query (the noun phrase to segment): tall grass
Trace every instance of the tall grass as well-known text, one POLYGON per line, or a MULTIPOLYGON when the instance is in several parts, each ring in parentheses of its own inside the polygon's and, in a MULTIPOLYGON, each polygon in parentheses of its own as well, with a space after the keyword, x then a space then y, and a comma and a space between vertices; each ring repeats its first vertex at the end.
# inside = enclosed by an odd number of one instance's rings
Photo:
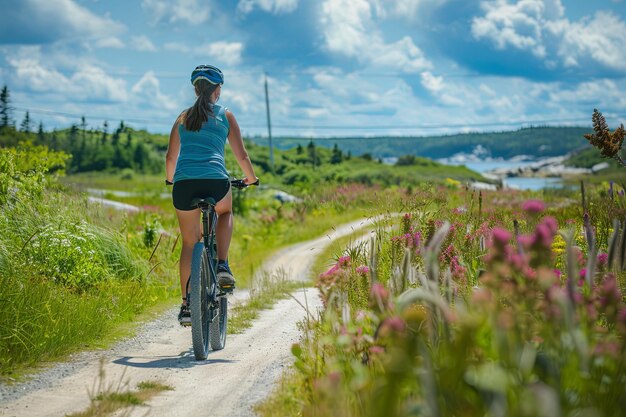
POLYGON ((466 191, 458 191, 441 199, 441 195, 422 193, 419 204, 409 209, 396 228, 372 241, 369 255, 360 251, 344 254, 329 270, 320 275, 318 284, 326 307, 323 317, 307 331, 307 337, 292 349, 296 363, 275 394, 259 410, 264 416, 281 415, 393 416, 430 415, 502 416, 575 415, 622 416, 622 402, 626 395, 626 311, 624 266, 626 234, 619 222, 608 222, 609 216, 625 217, 625 196, 611 200, 603 189, 586 190, 585 210, 571 196, 553 198, 547 203, 530 199, 526 193, 485 193, 482 208, 472 207, 466 191))
POLYGON ((146 254, 152 251, 119 232, 128 227, 127 219, 108 217, 108 221, 99 220, 99 226, 92 222, 93 211, 84 198, 59 191, 52 177, 46 174, 46 166, 19 166, 43 150, 26 148, 21 150, 2 150, 0 171, 7 183, 0 196, 0 270, 0 375, 9 375, 28 365, 56 358, 74 350, 99 343, 117 324, 130 320, 147 307, 171 297, 174 286, 167 269, 173 267, 167 252, 159 252, 151 265, 146 254), (159 269, 157 263, 168 267, 159 269), (157 271, 149 274, 156 267, 157 271))

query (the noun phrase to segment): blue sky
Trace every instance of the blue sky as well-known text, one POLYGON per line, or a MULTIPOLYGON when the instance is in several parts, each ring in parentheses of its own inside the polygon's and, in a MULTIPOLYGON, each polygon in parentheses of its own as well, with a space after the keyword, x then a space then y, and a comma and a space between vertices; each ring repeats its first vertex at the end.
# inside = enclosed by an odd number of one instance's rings
POLYGON ((36 122, 42 121, 47 129, 67 126, 85 116, 90 126, 115 125, 122 119, 133 127, 166 133, 179 112, 193 102, 193 92, 187 77, 197 64, 214 64, 225 72, 225 83, 220 101, 235 113, 245 135, 267 134, 263 77, 268 75, 274 135, 320 136, 445 134, 463 131, 508 130, 531 124, 590 125, 591 112, 597 107, 606 115, 611 126, 626 122, 626 0, 347 0, 0 0, 0 83, 10 88, 15 118, 19 124, 26 108, 36 122))

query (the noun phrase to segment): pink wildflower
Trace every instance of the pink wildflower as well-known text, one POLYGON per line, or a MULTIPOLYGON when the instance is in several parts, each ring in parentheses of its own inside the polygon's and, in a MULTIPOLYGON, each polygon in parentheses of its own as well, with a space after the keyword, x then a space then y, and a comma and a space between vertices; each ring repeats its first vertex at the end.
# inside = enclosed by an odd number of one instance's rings
POLYGON ((586 270, 587 272, 586 268, 582 268, 579 273, 580 278, 584 279, 586 276, 586 270))
POLYGON ((495 228, 492 230, 492 234, 494 241, 500 243, 501 245, 505 245, 506 244, 510 241, 511 237, 511 232, 510 234, 507 230, 500 228, 495 228))
POLYGON ((369 349, 370 354, 375 355, 382 354, 386 351, 385 350, 384 348, 380 346, 374 345, 375 346, 371 346, 369 349))
POLYGON ((350 262, 351 260, 349 256, 341 256, 337 261, 337 265, 340 267, 346 267, 350 265, 350 262))
POLYGON ((525 201, 522 205, 522 209, 528 213, 531 214, 539 214, 545 210, 545 205, 542 201, 538 200, 534 200, 532 199, 525 201))
POLYGON ((368 267, 364 265, 363 265, 356 268, 356 273, 363 276, 367 276, 367 275, 369 272, 370 271, 368 267))
POLYGON ((388 303, 389 296, 389 292, 381 283, 376 283, 372 285, 370 292, 370 303, 372 307, 377 308, 381 311, 384 311, 388 303))
POLYGON ((560 269, 556 269, 556 268, 552 271, 554 271, 554 273, 558 279, 560 279, 562 275, 562 271, 560 269))
POLYGON ((597 257, 598 266, 601 267, 606 266, 608 262, 608 254, 606 253, 599 253, 597 257))

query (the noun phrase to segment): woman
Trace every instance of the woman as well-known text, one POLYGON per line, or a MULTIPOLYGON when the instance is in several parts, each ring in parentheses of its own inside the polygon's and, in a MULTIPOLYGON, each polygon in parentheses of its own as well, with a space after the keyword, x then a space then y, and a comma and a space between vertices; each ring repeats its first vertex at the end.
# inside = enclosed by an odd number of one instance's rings
POLYGON ((201 238, 200 210, 191 206, 191 200, 200 197, 211 197, 217 202, 215 209, 218 216, 216 228, 216 234, 218 254, 218 284, 225 289, 234 289, 235 281, 228 264, 228 252, 233 229, 232 200, 229 176, 225 166, 224 155, 224 146, 227 139, 236 158, 245 175, 244 182, 249 185, 258 181, 243 142, 238 124, 232 112, 226 108, 216 104, 219 98, 224 80, 222 72, 217 68, 206 64, 195 68, 191 75, 191 82, 194 87, 197 98, 193 106, 181 113, 171 130, 166 158, 166 183, 173 183, 172 196, 178 219, 182 238, 182 247, 180 259, 180 281, 182 296, 182 303, 178 319, 181 324, 190 323, 190 315, 186 300, 186 288, 190 273, 193 247, 201 238))

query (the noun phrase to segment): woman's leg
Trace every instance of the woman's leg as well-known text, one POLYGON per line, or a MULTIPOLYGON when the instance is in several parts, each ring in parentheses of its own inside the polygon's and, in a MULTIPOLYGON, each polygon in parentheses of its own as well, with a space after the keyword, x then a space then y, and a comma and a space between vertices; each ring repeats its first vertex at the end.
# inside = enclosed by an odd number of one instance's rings
POLYGON ((215 208, 218 216, 216 229, 216 233, 218 257, 219 260, 228 260, 228 255, 229 247, 231 240, 233 227, 232 204, 232 190, 229 190, 225 197, 217 203, 215 208))
POLYGON ((182 297, 185 297, 187 281, 190 275, 191 269, 191 259, 194 245, 201 240, 200 210, 198 209, 187 211, 180 210, 176 210, 182 238, 182 247, 179 265, 181 290, 182 297))

